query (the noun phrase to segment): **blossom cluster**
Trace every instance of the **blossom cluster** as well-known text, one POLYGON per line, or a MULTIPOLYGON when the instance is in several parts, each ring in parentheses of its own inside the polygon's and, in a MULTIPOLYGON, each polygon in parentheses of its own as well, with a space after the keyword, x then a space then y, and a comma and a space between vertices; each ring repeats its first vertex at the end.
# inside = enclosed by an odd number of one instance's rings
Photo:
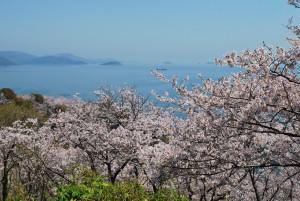
MULTIPOLYGON (((111 182, 136 180, 154 192, 165 186, 171 187, 187 195, 190 199, 205 200, 297 200, 300 196, 300 84, 299 70, 300 50, 299 27, 290 25, 288 28, 298 37, 285 39, 291 46, 287 49, 279 47, 273 48, 265 45, 255 50, 247 50, 239 54, 234 51, 215 61, 217 65, 242 68, 241 72, 215 81, 208 79, 191 87, 187 86, 188 76, 179 83, 177 75, 169 79, 157 71, 151 71, 161 81, 169 83, 171 88, 176 92, 177 96, 173 97, 167 92, 162 95, 152 92, 159 100, 177 106, 173 108, 161 108, 138 94, 134 88, 127 87, 116 90, 109 88, 101 88, 94 93, 99 99, 95 102, 84 102, 77 97, 72 100, 46 98, 48 105, 65 105, 64 110, 58 108, 42 126, 34 119, 16 121, 11 127, 0 127, 0 171, 2 200, 6 200, 9 194, 26 192, 28 199, 45 200, 45 196, 54 194, 57 186, 69 182, 79 168, 85 168, 106 178, 111 182), (177 112, 184 113, 184 117, 176 116, 177 112)), ((299 8, 299 0, 288 0, 289 4, 299 8)))

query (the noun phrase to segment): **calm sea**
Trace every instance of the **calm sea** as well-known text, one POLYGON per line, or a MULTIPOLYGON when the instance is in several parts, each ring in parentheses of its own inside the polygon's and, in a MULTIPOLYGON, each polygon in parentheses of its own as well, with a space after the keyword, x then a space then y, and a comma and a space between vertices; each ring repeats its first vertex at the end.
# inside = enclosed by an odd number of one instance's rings
POLYGON ((169 84, 163 83, 150 73, 152 69, 161 68, 168 69, 160 71, 163 74, 168 78, 170 78, 175 75, 181 78, 189 75, 191 83, 202 83, 197 77, 198 72, 202 74, 204 78, 218 79, 220 77, 229 75, 233 72, 237 72, 237 69, 234 69, 226 67, 220 67, 213 65, 175 65, 171 64, 162 66, 155 66, 139 64, 127 64, 119 66, 106 66, 95 64, 90 64, 86 65, 70 65, 66 66, 52 65, 45 65, 41 66, 35 65, 26 65, 7 67, 0 67, 0 88, 8 87, 13 89, 17 94, 24 95, 32 93, 38 93, 49 96, 72 98, 75 93, 80 93, 80 98, 87 100, 95 100, 93 93, 100 86, 109 86, 116 87, 130 85, 134 86, 138 92, 145 95, 149 94, 151 90, 155 90, 160 93, 167 91, 171 91, 169 84))

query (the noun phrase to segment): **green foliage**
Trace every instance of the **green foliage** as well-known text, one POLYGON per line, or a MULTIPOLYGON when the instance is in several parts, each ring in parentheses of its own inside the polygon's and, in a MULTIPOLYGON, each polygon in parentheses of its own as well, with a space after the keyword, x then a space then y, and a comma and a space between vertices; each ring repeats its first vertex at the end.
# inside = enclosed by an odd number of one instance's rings
POLYGON ((4 97, 8 100, 12 100, 16 99, 17 96, 13 90, 9 88, 2 88, 1 90, 0 88, 0 93, 3 93, 4 97))
POLYGON ((25 186, 23 186, 18 183, 17 183, 15 187, 14 185, 14 190, 13 192, 9 192, 9 194, 7 200, 10 201, 17 201, 30 200, 26 198, 28 197, 28 196, 24 187, 25 186))
POLYGON ((38 103, 43 104, 45 102, 44 98, 41 94, 37 94, 33 93, 32 96, 33 94, 34 100, 38 103))
POLYGON ((60 186, 57 190, 56 201, 83 200, 97 200, 116 201, 133 200, 140 201, 138 200, 149 201, 163 201, 167 200, 172 201, 186 201, 189 199, 182 195, 180 195, 176 192, 170 189, 162 189, 155 193, 146 191, 144 187, 137 182, 120 182, 113 184, 107 182, 102 178, 93 173, 89 173, 91 174, 87 174, 82 178, 78 178, 74 179, 72 183, 68 185, 60 186))
POLYGON ((53 112, 54 111, 56 113, 61 112, 65 112, 67 110, 67 106, 66 105, 62 105, 59 104, 55 105, 53 112))
MULTIPOLYGON (((3 88, 1 89, 0 90, 0 94, 4 95, 5 100, 6 99, 10 101, 8 103, 0 104, 0 128, 4 126, 11 126, 13 122, 19 120, 23 121, 29 118, 37 118, 40 124, 41 124, 47 120, 47 115, 45 114, 41 111, 37 111, 34 107, 33 101, 26 99, 17 96, 12 89, 8 88, 3 88)), ((38 94, 33 94, 34 98, 35 96, 35 101, 39 103, 44 103, 44 98, 42 95, 38 94)))
POLYGON ((169 144, 169 138, 165 135, 164 135, 160 137, 160 140, 165 143, 168 144, 169 144))
POLYGON ((52 183, 47 180, 41 179, 43 180, 35 180, 37 179, 36 177, 34 181, 27 180, 31 182, 29 186, 25 180, 22 180, 19 176, 19 170, 15 169, 13 169, 10 174, 10 187, 6 201, 29 201, 50 200, 54 200, 54 197, 52 193, 51 194, 51 189, 55 187, 52 183))
MULTIPOLYGON (((0 94, 4 94, 2 95, 11 102, 4 104, 0 104, 0 128, 4 126, 11 126, 13 122, 19 120, 23 121, 29 118, 37 118, 40 124, 41 124, 47 120, 47 117, 43 112, 35 110, 34 107, 33 102, 30 100, 19 97, 14 93, 14 91, 9 88, 4 88, 0 89, 0 94)), ((44 99, 42 95, 38 94, 33 94, 36 102, 43 103, 44 99)))
POLYGON ((31 109, 33 108, 33 104, 31 100, 24 99, 20 97, 17 97, 13 100, 15 101, 15 105, 18 106, 23 107, 21 108, 31 109))
POLYGON ((46 115, 40 112, 33 109, 32 107, 32 103, 30 100, 26 100, 17 98, 17 100, 7 104, 1 104, 0 107, 0 128, 6 126, 11 126, 13 122, 19 120, 23 121, 29 118, 37 118, 40 124, 41 124, 47 120, 47 119, 46 115))

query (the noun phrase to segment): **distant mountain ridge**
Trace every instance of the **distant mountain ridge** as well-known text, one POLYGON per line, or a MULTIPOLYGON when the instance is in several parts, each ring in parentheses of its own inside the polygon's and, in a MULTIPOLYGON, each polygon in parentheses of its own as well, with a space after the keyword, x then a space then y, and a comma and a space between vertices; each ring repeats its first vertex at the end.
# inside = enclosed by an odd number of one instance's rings
POLYGON ((38 57, 27 62, 24 64, 38 65, 36 64, 43 65, 52 65, 50 64, 59 65, 65 65, 69 64, 78 65, 87 64, 86 62, 80 61, 76 61, 65 57, 59 56, 44 56, 42 57, 38 57))
POLYGON ((33 59, 37 57, 35 56, 24 52, 16 51, 0 51, 0 57, 4 58, 11 61, 12 62, 14 62, 16 64, 23 64, 28 61, 33 59))
POLYGON ((74 60, 79 61, 83 61, 87 63, 99 63, 101 64, 111 62, 120 62, 117 60, 112 58, 108 58, 94 59, 87 59, 82 57, 76 56, 72 54, 68 53, 62 53, 58 54, 55 54, 55 56, 60 56, 68 58, 74 60))
POLYGON ((0 58, 0 66, 12 66, 17 65, 17 64, 5 58, 1 57, 0 58))
POLYGON ((23 52, 17 51, 0 51, 0 58, 2 58, 1 62, 4 63, 1 65, 23 65, 21 64, 40 65, 79 65, 91 63, 98 63, 100 64, 112 62, 117 62, 121 63, 118 60, 114 59, 104 58, 106 59, 88 59, 81 57, 68 53, 64 53, 52 55, 43 56, 39 57, 34 55, 23 52))
POLYGON ((56 54, 52 56, 58 56, 67 58, 71 60, 77 61, 81 61, 87 63, 91 63, 92 61, 91 59, 87 59, 82 57, 76 56, 72 54, 68 53, 59 53, 61 54, 56 54))

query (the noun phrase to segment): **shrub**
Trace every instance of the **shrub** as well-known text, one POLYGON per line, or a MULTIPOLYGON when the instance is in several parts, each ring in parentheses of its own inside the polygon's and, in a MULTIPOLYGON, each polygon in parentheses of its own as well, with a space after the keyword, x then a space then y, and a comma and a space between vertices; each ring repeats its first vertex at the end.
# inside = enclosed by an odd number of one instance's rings
POLYGON ((62 105, 58 104, 56 106, 55 104, 53 111, 55 112, 53 113, 58 113, 60 111, 61 112, 65 112, 67 110, 67 106, 66 105, 62 105))
POLYGON ((156 192, 150 192, 146 191, 144 187, 137 182, 120 182, 113 184, 107 182, 102 178, 94 174, 90 174, 90 175, 83 178, 78 178, 74 180, 72 184, 60 186, 57 190, 56 200, 62 201, 73 200, 105 200, 109 201, 126 200, 161 200, 174 200, 183 201, 188 200, 186 196, 180 195, 176 192, 170 189, 163 189, 156 192), (81 180, 81 182, 77 181, 81 180))
POLYGON ((38 103, 43 104, 45 100, 44 101, 44 97, 40 94, 37 94, 33 93, 32 96, 33 94, 34 100, 38 103))
POLYGON ((18 103, 13 102, 6 104, 4 104, 0 105, 0 128, 4 126, 11 126, 13 122, 17 121, 18 120, 25 120, 29 118, 37 118, 40 124, 41 124, 46 121, 47 118, 46 115, 40 112, 36 111, 32 108, 32 102, 19 98, 18 97, 17 102, 18 103))
POLYGON ((13 100, 15 101, 15 105, 18 106, 29 109, 32 109, 33 107, 33 102, 30 100, 24 99, 20 97, 17 97, 13 100))
POLYGON ((8 100, 13 100, 17 98, 17 96, 13 90, 9 88, 2 88, 1 90, 0 88, 0 93, 3 93, 4 97, 8 100))

